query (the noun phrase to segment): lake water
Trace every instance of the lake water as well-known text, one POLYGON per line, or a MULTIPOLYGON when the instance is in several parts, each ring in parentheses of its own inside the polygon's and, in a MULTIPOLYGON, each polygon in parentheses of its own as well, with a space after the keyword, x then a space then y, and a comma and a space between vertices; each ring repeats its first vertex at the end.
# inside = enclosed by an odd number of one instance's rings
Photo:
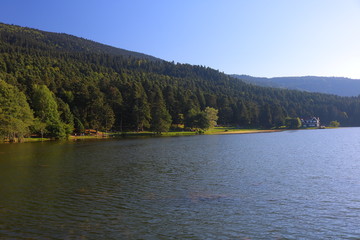
POLYGON ((70 142, 61 143, 57 142, 14 144, 0 144, 0 239, 360 239, 360 128, 343 129, 310 130, 238 135, 213 135, 158 138, 70 142))

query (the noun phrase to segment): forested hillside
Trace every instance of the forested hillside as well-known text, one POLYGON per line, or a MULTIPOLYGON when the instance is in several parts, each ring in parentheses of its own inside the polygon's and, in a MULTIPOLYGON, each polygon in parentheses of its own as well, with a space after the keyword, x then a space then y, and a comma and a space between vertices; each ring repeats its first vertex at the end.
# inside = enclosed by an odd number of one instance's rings
POLYGON ((230 75, 236 78, 246 81, 246 82, 255 84, 260 86, 281 88, 312 92, 324 93, 329 94, 335 94, 341 96, 356 96, 360 95, 360 79, 352 79, 341 77, 318 77, 314 76, 292 77, 280 77, 268 78, 254 77, 246 75, 230 75))
POLYGON ((283 125, 286 117, 298 117, 319 116, 324 124, 337 119, 343 126, 360 126, 360 97, 341 97, 337 96, 254 86, 207 67, 167 62, 147 55, 114 48, 65 34, 50 33, 11 25, 0 24, 0 123, 2 135, 25 135, 28 129, 33 132, 45 134, 55 137, 64 137, 75 129, 80 132, 84 129, 111 130, 121 131, 130 130, 155 130, 161 125, 179 124, 192 125, 191 119, 207 107, 211 107, 219 110, 218 124, 246 127, 258 127, 269 128, 283 125), (26 99, 25 103, 17 99, 26 99))

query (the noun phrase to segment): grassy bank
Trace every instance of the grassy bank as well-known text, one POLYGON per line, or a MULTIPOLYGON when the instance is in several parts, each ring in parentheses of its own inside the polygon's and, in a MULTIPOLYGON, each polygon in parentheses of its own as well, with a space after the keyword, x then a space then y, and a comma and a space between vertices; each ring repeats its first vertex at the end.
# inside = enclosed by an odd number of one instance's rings
MULTIPOLYGON (((155 134, 154 132, 146 131, 140 132, 128 132, 108 133, 100 132, 96 135, 73 136, 73 135, 69 136, 68 140, 84 140, 107 139, 112 138, 145 137, 163 137, 186 136, 190 136, 199 135, 199 132, 195 131, 174 131, 164 132, 160 134, 155 134)), ((267 133, 283 131, 292 129, 271 129, 267 130, 259 129, 242 129, 234 127, 216 127, 200 133, 206 135, 231 134, 242 134, 263 133, 267 133)), ((33 138, 25 138, 20 142, 37 142, 50 141, 54 139, 49 138, 37 138, 31 137, 33 138)), ((314 130, 318 128, 308 128, 306 129, 295 129, 298 130, 314 130)), ((336 127, 327 127, 327 129, 336 129, 336 127)), ((8 143, 10 142, 4 141, 0 141, 0 143, 8 143)))
POLYGON ((162 136, 166 136, 170 137, 171 136, 181 136, 196 135, 197 133, 198 132, 186 131, 174 131, 164 132, 160 134, 157 134, 153 132, 145 131, 141 131, 143 132, 130 132, 116 133, 111 135, 114 137, 143 137, 162 136))
POLYGON ((36 142, 42 142, 52 140, 49 138, 41 138, 25 137, 27 138, 17 139, 15 141, 11 141, 7 139, 3 140, 0 140, 0 143, 19 143, 36 142))
POLYGON ((205 134, 210 134, 208 135, 217 134, 240 134, 257 133, 263 133, 274 132, 283 131, 281 130, 270 130, 252 129, 244 129, 234 128, 216 127, 218 128, 210 129, 210 130, 205 132, 205 134))
POLYGON ((22 141, 27 142, 38 142, 49 141, 52 139, 48 138, 24 138, 24 140, 22 141))
MULTIPOLYGON (((164 132, 160 134, 157 134, 153 132, 147 131, 142 131, 140 132, 136 132, 108 133, 101 136, 71 136, 70 139, 92 139, 111 138, 115 138, 138 137, 158 137, 186 136, 197 135, 200 133, 196 131, 174 131, 164 132)), ((233 127, 216 127, 201 133, 206 135, 225 134, 239 134, 254 133, 273 132, 280 131, 278 130, 270 130, 248 129, 241 129, 233 127)))
MULTIPOLYGON (((153 132, 147 131, 138 132, 106 133, 95 135, 73 136, 74 135, 69 136, 68 140, 82 140, 101 139, 116 138, 139 137, 163 137, 186 136, 192 136, 200 134, 196 131, 174 131, 164 132, 160 134, 156 134, 153 132)), ((242 134, 257 133, 276 132, 282 130, 270 130, 248 129, 241 129, 234 127, 216 127, 206 131, 202 134, 206 135, 229 134, 242 134)), ((24 138, 22 142, 40 142, 53 140, 50 138, 24 138)))

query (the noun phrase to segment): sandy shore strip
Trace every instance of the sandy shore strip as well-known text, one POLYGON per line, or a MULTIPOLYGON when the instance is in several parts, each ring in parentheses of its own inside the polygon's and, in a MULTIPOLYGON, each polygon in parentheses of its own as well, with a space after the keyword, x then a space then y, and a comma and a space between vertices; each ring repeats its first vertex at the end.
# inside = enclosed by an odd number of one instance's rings
POLYGON ((279 132, 284 130, 235 130, 233 131, 228 131, 218 132, 208 133, 211 135, 216 134, 214 135, 221 134, 242 134, 259 133, 264 133, 279 132))

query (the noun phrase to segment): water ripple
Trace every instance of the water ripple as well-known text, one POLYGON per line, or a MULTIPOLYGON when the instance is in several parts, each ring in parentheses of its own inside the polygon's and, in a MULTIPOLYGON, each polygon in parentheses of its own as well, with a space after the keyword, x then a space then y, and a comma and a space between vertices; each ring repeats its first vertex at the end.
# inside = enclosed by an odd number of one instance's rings
POLYGON ((0 162, 0 239, 355 239, 360 238, 360 197, 360 164, 355 146, 359 146, 360 129, 335 131, 330 130, 248 135, 203 136, 171 138, 137 139, 121 141, 82 142, 67 144, 38 144, 12 145, 10 150, 0 144, 1 157, 10 156, 0 162), (14 152, 19 156, 14 158, 14 152))

